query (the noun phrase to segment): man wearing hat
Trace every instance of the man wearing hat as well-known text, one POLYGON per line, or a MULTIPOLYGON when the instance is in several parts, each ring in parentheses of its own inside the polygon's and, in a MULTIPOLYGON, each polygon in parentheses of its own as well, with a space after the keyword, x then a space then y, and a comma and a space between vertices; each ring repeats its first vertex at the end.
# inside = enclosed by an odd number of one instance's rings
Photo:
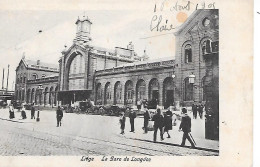
POLYGON ((135 131, 134 124, 134 120, 136 117, 136 112, 134 111, 130 108, 129 109, 130 111, 129 116, 131 128, 131 131, 129 132, 134 132, 135 131))
POLYGON ((181 123, 179 129, 180 132, 182 129, 183 133, 183 136, 181 146, 184 146, 186 141, 187 138, 190 143, 192 148, 195 148, 195 146, 189 135, 189 134, 191 131, 191 119, 188 115, 187 113, 187 109, 186 108, 182 108, 182 115, 183 113, 181 123))

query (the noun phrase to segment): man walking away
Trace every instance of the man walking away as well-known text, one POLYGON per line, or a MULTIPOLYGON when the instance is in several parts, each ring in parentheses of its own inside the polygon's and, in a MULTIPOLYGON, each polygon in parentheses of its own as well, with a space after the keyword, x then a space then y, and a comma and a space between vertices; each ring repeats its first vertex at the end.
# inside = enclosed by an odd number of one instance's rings
POLYGON ((135 130, 134 125, 134 120, 136 117, 136 112, 135 112, 131 109, 130 108, 129 119, 130 119, 131 131, 129 131, 134 133, 135 130))
POLYGON ((61 126, 61 121, 63 116, 63 112, 60 106, 58 106, 58 108, 56 112, 57 123, 57 127, 61 126))
POLYGON ((193 118, 194 119, 198 118, 197 117, 198 108, 197 105, 193 104, 192 106, 193 118))
POLYGON ((195 105, 193 107, 193 119, 196 119, 197 117, 198 107, 199 106, 195 105))
POLYGON ((199 112, 198 110, 200 118, 201 120, 203 117, 203 108, 204 108, 203 104, 200 104, 199 107, 199 112))
POLYGON ((154 136, 153 141, 156 142, 157 138, 157 133, 158 129, 160 130, 160 134, 161 140, 164 140, 163 135, 164 119, 163 115, 162 114, 160 109, 158 107, 157 112, 154 116, 153 115, 152 121, 154 121, 154 136))
POLYGON ((168 109, 165 114, 164 119, 165 129, 164 127, 164 132, 167 132, 168 136, 167 138, 171 138, 170 133, 169 135, 169 130, 172 130, 172 119, 173 113, 169 110, 171 109, 168 109))
POLYGON ((186 141, 187 138, 190 143, 192 148, 195 148, 195 146, 189 135, 189 134, 191 131, 191 119, 188 115, 187 113, 187 109, 185 108, 182 109, 182 115, 183 113, 181 123, 179 129, 180 132, 182 129, 183 133, 183 136, 181 146, 184 146, 186 141))
POLYGON ((31 107, 31 119, 35 119, 35 111, 34 102, 31 107))
POLYGON ((144 133, 148 133, 148 124, 151 117, 150 114, 149 110, 146 108, 146 112, 144 114, 144 133))

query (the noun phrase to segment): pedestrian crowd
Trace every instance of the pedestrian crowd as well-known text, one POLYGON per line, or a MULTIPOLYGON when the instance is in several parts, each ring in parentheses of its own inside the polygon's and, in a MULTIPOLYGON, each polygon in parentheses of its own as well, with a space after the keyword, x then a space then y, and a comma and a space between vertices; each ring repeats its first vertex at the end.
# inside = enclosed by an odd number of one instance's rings
MULTIPOLYGON (((40 122, 39 113, 39 108, 37 114, 37 119, 35 116, 35 111, 36 111, 34 103, 33 102, 30 106, 31 114, 31 119, 36 119, 37 123, 39 120, 40 122)), ((19 106, 18 109, 19 113, 21 110, 21 119, 27 119, 26 108, 25 109, 25 104, 22 104, 20 108, 19 106)), ((9 118, 11 119, 15 118, 14 108, 13 104, 9 104, 9 118)))
POLYGON ((193 119, 197 119, 197 115, 199 114, 200 119, 203 119, 203 112, 204 106, 201 102, 201 104, 192 104, 192 107, 193 119))
MULTIPOLYGON (((176 118, 173 122, 173 113, 169 108, 164 114, 160 108, 156 109, 156 113, 152 116, 150 112, 146 107, 143 115, 144 121, 143 127, 144 133, 145 135, 149 131, 153 130, 153 141, 156 142, 157 140, 157 134, 159 130, 160 138, 162 140, 164 140, 164 136, 165 132, 167 134, 167 138, 171 138, 169 131, 172 130, 172 126, 177 124, 176 123, 176 118), (153 126, 151 122, 151 121, 154 121, 153 126)), ((186 139, 190 142, 191 146, 191 148, 195 148, 195 144, 196 144, 191 134, 191 118, 188 114, 186 108, 182 108, 181 113, 181 122, 179 127, 179 131, 183 131, 183 135, 182 139, 181 146, 185 146, 186 139)), ((133 108, 127 108, 126 113, 129 113, 130 126, 131 128, 130 132, 135 133, 135 125, 134 123, 137 116, 136 112, 131 109, 133 108)), ((196 114, 199 113, 199 116, 202 120, 203 110, 204 106, 202 104, 198 105, 193 104, 192 106, 193 118, 195 119, 197 118, 196 114)), ((120 115, 119 120, 121 132, 120 134, 125 134, 125 127, 126 117, 124 112, 123 111, 120 115)))
MULTIPOLYGON (((153 137, 153 141, 156 142, 157 140, 157 132, 159 131, 161 141, 162 140, 164 140, 164 134, 166 133, 167 134, 167 138, 171 138, 169 131, 172 130, 172 126, 177 124, 176 123, 176 118, 173 123, 173 121, 172 116, 173 118, 173 114, 171 110, 169 108, 164 114, 159 107, 156 109, 156 113, 152 116, 150 112, 147 108, 144 108, 145 111, 143 116, 144 120, 143 129, 145 134, 152 130, 154 131, 153 137), (154 121, 153 126, 151 121, 154 121)), ((191 119, 189 115, 187 114, 187 110, 186 108, 182 108, 181 113, 181 122, 179 127, 179 131, 183 131, 183 134, 181 146, 182 146, 186 145, 185 144, 187 138, 190 143, 192 148, 195 148, 195 142, 191 135, 191 119)), ((202 120, 203 116, 203 111, 204 107, 203 104, 193 104, 192 107, 193 119, 197 119, 197 114, 202 120)), ((135 111, 128 107, 125 112, 129 114, 130 125, 131 129, 130 132, 135 133, 135 119, 137 115, 135 111)), ((121 112, 120 115, 119 120, 121 132, 119 133, 123 135, 125 134, 125 127, 126 117, 124 112, 121 112)), ((56 111, 57 127, 61 126, 61 124, 63 116, 63 111, 62 109, 59 105, 56 111)), ((11 103, 9 106, 9 118, 11 119, 15 118, 14 109, 13 105, 11 103)), ((21 110, 21 115, 22 119, 27 119, 27 118, 24 105, 22 105, 21 110)), ((34 102, 31 106, 31 119, 35 119, 35 109, 34 102)), ((39 121, 39 108, 36 121, 39 121)), ((138 110, 141 110, 140 106, 138 106, 138 110)))

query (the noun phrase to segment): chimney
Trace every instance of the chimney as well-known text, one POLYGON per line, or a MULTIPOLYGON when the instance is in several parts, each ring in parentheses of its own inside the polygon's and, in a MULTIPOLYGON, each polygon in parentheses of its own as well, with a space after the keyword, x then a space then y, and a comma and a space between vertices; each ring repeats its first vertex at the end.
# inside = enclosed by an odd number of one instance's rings
POLYGON ((25 52, 23 52, 22 59, 25 59, 25 52))
POLYGON ((40 65, 40 60, 37 60, 37 65, 40 65))

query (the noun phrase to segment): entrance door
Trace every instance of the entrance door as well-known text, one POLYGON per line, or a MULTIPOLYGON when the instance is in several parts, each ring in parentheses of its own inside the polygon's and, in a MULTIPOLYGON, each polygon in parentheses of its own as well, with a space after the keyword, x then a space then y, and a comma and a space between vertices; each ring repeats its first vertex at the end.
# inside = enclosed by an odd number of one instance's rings
POLYGON ((166 95, 165 108, 167 108, 172 105, 173 105, 174 99, 174 91, 172 90, 166 90, 166 95))
POLYGON ((159 97, 159 91, 157 90, 153 90, 152 93, 152 98, 153 100, 157 100, 157 104, 158 103, 159 97))

